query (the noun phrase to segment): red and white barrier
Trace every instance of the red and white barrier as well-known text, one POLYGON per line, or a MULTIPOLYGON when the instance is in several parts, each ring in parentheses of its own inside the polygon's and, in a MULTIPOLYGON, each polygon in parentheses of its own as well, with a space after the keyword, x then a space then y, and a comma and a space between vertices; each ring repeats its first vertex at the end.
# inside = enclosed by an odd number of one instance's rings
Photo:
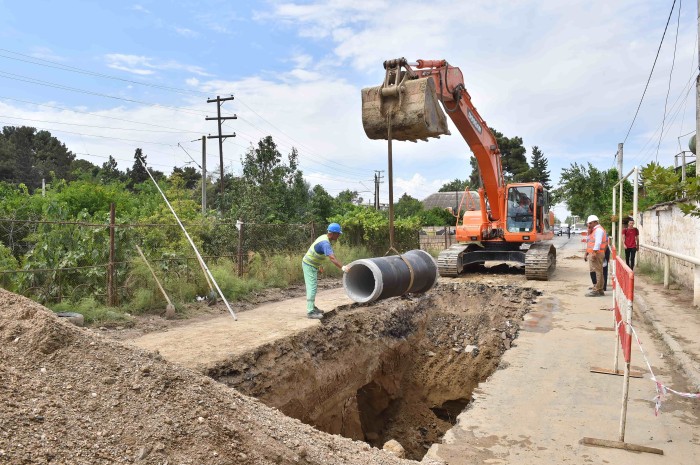
POLYGON ((663 450, 624 442, 629 391, 630 366, 631 360, 632 320, 634 297, 634 273, 617 254, 616 248, 612 246, 612 279, 614 326, 616 336, 614 370, 611 374, 620 374, 617 367, 619 348, 622 348, 625 364, 623 375, 623 391, 619 433, 618 441, 590 438, 582 438, 582 444, 610 447, 649 453, 663 454, 663 450))

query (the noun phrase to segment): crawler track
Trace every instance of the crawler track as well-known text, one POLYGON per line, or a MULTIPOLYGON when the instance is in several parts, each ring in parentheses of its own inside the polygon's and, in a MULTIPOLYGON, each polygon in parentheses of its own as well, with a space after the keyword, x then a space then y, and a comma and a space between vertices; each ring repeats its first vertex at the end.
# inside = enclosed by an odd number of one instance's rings
POLYGON ((550 243, 547 242, 543 243, 533 243, 526 254, 525 263, 525 275, 528 280, 533 280, 548 281, 550 274, 556 269, 556 248, 550 243))

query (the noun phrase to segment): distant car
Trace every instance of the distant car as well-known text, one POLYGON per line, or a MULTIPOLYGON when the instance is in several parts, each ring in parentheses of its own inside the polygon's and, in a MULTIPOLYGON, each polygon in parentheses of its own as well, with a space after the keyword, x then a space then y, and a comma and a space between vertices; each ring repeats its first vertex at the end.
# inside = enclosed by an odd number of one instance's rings
POLYGON ((582 227, 578 226, 575 226, 571 231, 572 234, 578 234, 580 235, 582 233, 587 232, 587 228, 582 227))
POLYGON ((562 234, 562 230, 561 226, 558 225, 554 225, 552 229, 555 235, 557 235, 561 236, 562 234))

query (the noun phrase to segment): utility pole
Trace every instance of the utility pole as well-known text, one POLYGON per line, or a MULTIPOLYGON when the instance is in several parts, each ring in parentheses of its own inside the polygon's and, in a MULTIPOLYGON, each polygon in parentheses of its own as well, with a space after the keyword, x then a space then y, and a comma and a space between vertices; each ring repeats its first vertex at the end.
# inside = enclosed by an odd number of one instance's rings
MULTIPOLYGON (((700 79, 700 73, 696 78, 696 133, 695 137, 696 143, 695 148, 695 153, 692 155, 697 155, 698 149, 698 144, 700 144, 700 79)), ((697 11, 698 30, 700 33, 700 0, 698 0, 698 13, 697 11)), ((700 51, 700 50, 698 50, 698 57, 700 61, 700 51)), ((698 38, 698 43, 700 46, 700 35, 698 38)), ((700 62, 697 64, 700 70, 700 62)), ((696 157, 696 167, 697 165, 697 156, 696 157)))
POLYGON ((207 203, 206 194, 207 181, 206 160, 206 137, 204 134, 201 139, 202 141, 202 215, 206 214, 207 203))
POLYGON ((374 181, 375 185, 374 200, 374 204, 375 210, 380 210, 379 191, 379 185, 383 182, 380 180, 384 177, 380 174, 383 173, 383 170, 375 170, 374 181))
POLYGON ((218 139, 219 143, 220 161, 220 173, 221 195, 221 208, 223 214, 224 186, 224 172, 223 149, 223 140, 229 137, 236 137, 235 133, 228 135, 222 135, 222 124, 224 120, 237 119, 237 115, 222 117, 221 112, 222 102, 232 100, 235 98, 231 95, 230 97, 221 98, 219 95, 214 99, 208 99, 206 103, 217 103, 217 117, 206 117, 205 120, 216 120, 218 123, 218 136, 208 136, 209 139, 218 139))

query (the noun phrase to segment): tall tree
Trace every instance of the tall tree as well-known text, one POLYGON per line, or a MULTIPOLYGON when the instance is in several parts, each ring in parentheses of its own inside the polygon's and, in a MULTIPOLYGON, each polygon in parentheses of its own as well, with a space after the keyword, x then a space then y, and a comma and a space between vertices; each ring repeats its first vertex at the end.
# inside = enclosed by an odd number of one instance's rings
POLYGON ((519 176, 519 181, 524 182, 540 182, 547 190, 551 190, 551 182, 550 173, 548 169, 548 161, 544 156, 543 152, 536 146, 532 146, 532 167, 527 171, 519 176))
POLYGON ((285 164, 276 144, 271 136, 267 136, 258 142, 257 147, 249 149, 242 160, 243 170, 243 180, 245 184, 245 193, 241 203, 241 211, 247 220, 255 219, 270 222, 299 220, 304 208, 298 204, 308 202, 308 186, 304 183, 301 171, 298 170, 298 152, 293 148, 285 164))
POLYGON ((519 176, 528 171, 529 167, 526 156, 526 149, 523 145, 523 141, 521 137, 508 138, 495 129, 491 128, 492 133, 497 140, 498 145, 502 155, 503 174, 506 182, 515 181, 519 181, 519 176))
POLYGON ((553 191, 552 205, 564 200, 572 214, 583 218, 591 214, 599 216, 602 221, 609 219, 610 208, 612 200, 612 188, 617 181, 617 169, 612 169, 605 171, 598 170, 590 162, 586 165, 574 163, 568 168, 564 168, 561 175, 560 186, 553 191))
POLYGON ((404 193, 399 200, 395 205, 394 211, 397 218, 405 218, 411 216, 417 215, 424 210, 423 205, 419 200, 414 198, 406 193, 404 193))
POLYGON ((194 167, 186 166, 182 168, 174 167, 172 173, 173 175, 177 174, 184 180, 184 189, 194 189, 201 180, 201 175, 194 167))
POLYGON ((471 170, 469 180, 468 179, 469 184, 472 188, 476 188, 481 187, 481 183, 479 169, 477 161, 475 156, 470 156, 470 164, 471 170))
POLYGON ((315 185, 311 192, 310 199, 310 212, 313 217, 313 220, 320 223, 326 223, 333 213, 334 201, 333 197, 320 185, 315 185))
POLYGON ((146 161, 147 155, 143 154, 141 148, 136 148, 134 156, 134 163, 131 170, 127 170, 127 176, 129 180, 128 184, 129 188, 133 188, 137 185, 149 179, 149 177, 145 167, 143 165, 139 160, 143 160, 144 164, 146 161))
POLYGON ((99 173, 99 177, 103 183, 108 183, 112 182, 119 181, 123 178, 124 174, 118 168, 116 160, 110 155, 107 162, 103 163, 99 173))
POLYGON ((47 180, 60 179, 68 180, 71 176, 71 165, 76 156, 66 148, 64 144, 54 137, 47 131, 41 131, 37 132, 35 128, 25 126, 19 127, 5 126, 0 137, 0 179, 13 183, 23 183, 33 190, 40 186, 42 178, 47 180))
POLYGON ((444 184, 440 188, 437 192, 444 192, 463 191, 467 188, 469 184, 468 184, 467 180, 461 180, 456 178, 454 180, 444 184))

